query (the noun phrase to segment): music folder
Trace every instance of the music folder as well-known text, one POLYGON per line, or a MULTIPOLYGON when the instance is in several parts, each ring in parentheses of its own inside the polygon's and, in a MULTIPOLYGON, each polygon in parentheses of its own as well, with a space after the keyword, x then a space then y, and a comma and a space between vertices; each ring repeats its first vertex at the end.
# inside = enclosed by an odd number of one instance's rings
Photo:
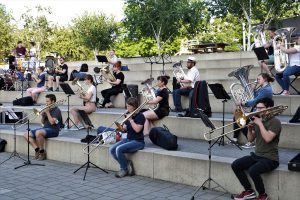
POLYGON ((96 55, 97 61, 100 62, 108 62, 108 60, 106 56, 100 55, 96 55))
POLYGON ((254 51, 259 61, 260 60, 268 60, 269 58, 269 57, 264 47, 257 47, 259 48, 254 48, 254 51))

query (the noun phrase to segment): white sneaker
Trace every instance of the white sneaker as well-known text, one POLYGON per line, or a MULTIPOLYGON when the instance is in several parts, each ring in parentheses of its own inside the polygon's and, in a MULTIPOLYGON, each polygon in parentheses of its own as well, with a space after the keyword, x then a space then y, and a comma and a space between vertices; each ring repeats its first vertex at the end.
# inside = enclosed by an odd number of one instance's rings
POLYGON ((246 144, 241 147, 247 149, 251 148, 255 148, 255 142, 247 142, 246 144))
POLYGON ((85 127, 81 124, 76 126, 78 127, 78 131, 79 130, 85 129, 85 127))
POLYGON ((79 126, 76 127, 75 125, 72 125, 69 130, 75 131, 80 129, 76 128, 79 126))

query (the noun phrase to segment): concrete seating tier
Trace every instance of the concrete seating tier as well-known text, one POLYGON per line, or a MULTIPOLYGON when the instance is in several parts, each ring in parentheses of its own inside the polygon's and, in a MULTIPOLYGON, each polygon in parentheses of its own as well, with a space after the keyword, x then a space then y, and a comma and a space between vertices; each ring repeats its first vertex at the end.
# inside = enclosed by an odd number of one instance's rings
MULTIPOLYGON (((204 182, 208 177, 208 157, 206 153, 196 153, 177 151, 167 151, 160 148, 151 148, 148 147, 128 156, 134 163, 136 175, 139 175, 172 182, 186 184, 194 186, 198 186, 204 182)), ((300 182, 300 175, 298 172, 288 171, 286 163, 281 165, 275 170, 262 176, 264 180, 266 191, 272 199, 283 199, 296 200, 300 194, 300 190, 297 189, 300 182)), ((79 139, 60 136, 60 137, 48 139, 46 143, 47 155, 48 159, 82 165, 86 161, 87 157, 82 150, 86 145, 79 142, 79 139)), ((222 157, 212 155, 212 176, 216 182, 220 184, 231 193, 238 193, 243 189, 240 185, 231 168, 231 164, 238 156, 231 157, 227 156, 222 157)), ((118 165, 109 154, 108 145, 102 145, 101 148, 97 148, 90 156, 90 161, 104 169, 114 171, 118 170, 118 165)), ((13 152, 13 136, 12 131, 0 130, 0 137, 8 141, 5 151, 9 152, 13 152)), ((23 138, 23 132, 17 132, 17 153, 27 154, 27 144, 23 138)), ((33 156, 33 150, 31 147, 29 155, 33 156)))
MULTIPOLYGON (((287 105, 288 109, 282 114, 290 116, 293 115, 296 111, 299 105, 300 97, 299 95, 291 95, 287 97, 285 96, 275 95, 274 97, 275 105, 287 105)), ((7 102, 5 103, 11 102, 17 98, 21 97, 20 92, 18 91, 0 91, 0 102, 7 102)), ((212 112, 223 112, 223 107, 222 100, 216 99, 213 94, 209 94, 210 104, 211 104, 212 112)), ((125 101, 124 96, 121 92, 120 94, 112 98, 113 103, 116 108, 125 108, 125 101)), ((235 108, 235 103, 231 98, 225 105, 225 113, 233 113, 235 108)), ((72 95, 70 98, 70 108, 75 105, 82 105, 82 101, 80 99, 77 95, 72 95)), ((67 105, 67 95, 62 92, 53 92, 57 97, 57 99, 64 99, 66 100, 63 105, 67 105)), ((41 93, 38 99, 38 104, 44 105, 45 95, 50 92, 41 93)), ((184 108, 188 108, 189 102, 188 97, 182 96, 182 104, 184 108)), ((169 99, 170 108, 174 108, 172 94, 170 94, 169 99)), ((140 93, 139 100, 142 104, 143 98, 140 93)), ((98 93, 98 96, 101 97, 101 93, 98 93)))
MULTIPOLYGON (((161 126, 164 124, 175 134, 179 137, 183 138, 194 139, 199 139, 204 140, 203 134, 209 130, 205 126, 202 121, 198 118, 179 118, 175 116, 168 116, 156 122, 154 126, 161 126)), ((292 149, 300 149, 299 142, 300 144, 300 139, 296 130, 300 125, 300 124, 293 124, 282 122, 283 126, 281 137, 279 145, 280 147, 292 149)), ((111 126, 114 128, 113 122, 119 118, 125 111, 125 109, 116 109, 110 110, 100 109, 100 111, 95 112, 89 115, 89 117, 96 128, 101 125, 102 126, 111 126)), ((217 115, 219 116, 210 118, 216 127, 222 127, 222 119, 221 115, 217 115)), ((24 111, 24 113, 28 114, 32 113, 33 107, 17 107, 14 111, 24 111)), ((66 107, 61 108, 64 120, 68 119, 67 118, 67 111, 66 107)), ((30 120, 31 123, 40 123, 40 119, 41 118, 37 117, 30 120)), ((225 119, 225 124, 232 123, 232 116, 225 119)), ((216 131, 212 137, 216 137, 220 135, 222 130, 216 131)), ((246 142, 244 137, 241 133, 240 142, 242 143, 246 142)), ((232 126, 228 126, 225 130, 225 132, 232 131, 232 126)), ((232 133, 228 135, 232 138, 232 133)), ((120 122, 124 119, 120 119, 119 122, 120 122)))

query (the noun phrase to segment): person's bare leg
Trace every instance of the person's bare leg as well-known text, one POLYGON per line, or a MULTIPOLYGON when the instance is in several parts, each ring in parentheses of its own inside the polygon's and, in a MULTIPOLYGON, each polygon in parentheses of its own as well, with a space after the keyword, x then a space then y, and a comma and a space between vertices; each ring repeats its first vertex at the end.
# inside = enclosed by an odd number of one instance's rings
POLYGON ((28 137, 28 133, 26 133, 28 132, 24 133, 24 137, 26 140, 27 142, 29 140, 29 142, 32 146, 35 150, 38 146, 36 142, 32 137, 31 131, 29 134, 29 138, 28 137))

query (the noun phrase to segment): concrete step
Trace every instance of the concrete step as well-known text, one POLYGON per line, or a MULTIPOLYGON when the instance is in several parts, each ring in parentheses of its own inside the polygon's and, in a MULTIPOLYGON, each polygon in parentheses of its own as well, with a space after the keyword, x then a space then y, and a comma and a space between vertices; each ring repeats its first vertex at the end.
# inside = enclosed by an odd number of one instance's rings
MULTIPOLYGON (((176 117, 175 113, 170 113, 170 116, 166 117, 161 120, 154 122, 155 126, 161 126, 164 124, 168 126, 171 131, 179 137, 183 138, 194 139, 199 139, 204 140, 204 133, 207 133, 209 130, 203 123, 200 118, 182 118, 176 117)), ((298 136, 297 128, 300 127, 300 124, 293 124, 287 123, 288 117, 279 116, 283 127, 280 141, 279 146, 285 148, 296 149, 300 149, 299 142, 300 144, 300 139, 298 136)), ((98 111, 88 115, 92 122, 95 127, 104 126, 109 126, 114 127, 114 121, 118 120, 119 124, 125 118, 118 119, 124 112, 125 114, 125 109, 99 109, 98 111)), ((222 127, 222 115, 215 112, 210 119, 216 127, 222 127)), ((33 107, 16 107, 14 111, 24 111, 27 115, 32 113, 33 107)), ((40 123, 40 118, 33 115, 29 117, 31 123, 40 123)), ((227 124, 232 123, 232 115, 227 114, 225 117, 225 125, 227 124)), ((67 109, 66 107, 61 108, 64 120, 66 120, 68 116, 67 109)), ((213 133, 212 138, 217 137, 222 133, 222 130, 217 130, 213 133)), ((228 126, 224 131, 224 134, 232 130, 232 126, 228 126)), ((245 138, 241 133, 240 142, 242 143, 246 142, 245 138)), ((233 133, 229 133, 228 136, 231 137, 233 133)), ((42 106, 34 108, 41 109, 42 106)), ((71 115, 71 119, 73 119, 71 115)))
MULTIPOLYGON (((287 105, 288 109, 282 114, 292 116, 296 111, 299 105, 300 99, 300 95, 294 95, 286 96, 274 95, 275 105, 287 105)), ((17 98, 21 97, 20 91, 0 91, 0 102, 4 102, 8 103, 11 102, 17 98)), ((212 112, 223 112, 223 107, 222 100, 216 99, 213 94, 209 94, 210 103, 212 112)), ((113 103, 116 108, 125 108, 125 100, 124 96, 121 92, 120 94, 111 98, 113 103)), ((225 113, 233 113, 235 109, 235 104, 232 98, 225 104, 225 113)), ((69 101, 70 99, 70 106, 78 105, 82 105, 82 102, 78 95, 71 95, 69 101)), ((37 104, 44 105, 44 101, 45 97, 49 92, 45 92, 40 94, 37 104)), ((67 100, 67 96, 64 92, 51 92, 56 95, 57 99, 63 99, 67 100)), ((188 108, 189 104, 188 97, 182 96, 182 104, 184 108, 188 108)), ((171 108, 174 108, 172 93, 169 96, 169 104, 171 108)), ((144 102, 143 101, 143 97, 140 93, 139 98, 140 103, 144 102)), ((98 88, 98 97, 101 98, 101 94, 98 88)), ((67 106, 67 101, 62 104, 67 106)), ((22 95, 26 96, 26 92, 22 95)))
MULTIPOLYGON (((189 142, 185 144, 179 139, 180 148, 185 145, 190 145, 197 149, 202 146, 203 151, 197 153, 178 150, 179 151, 167 151, 156 147, 146 142, 146 148, 135 153, 127 155, 129 159, 133 161, 136 174, 152 178, 196 186, 201 185, 208 177, 209 165, 207 147, 207 143, 196 143, 192 146, 189 142)), ((215 145, 212 153, 211 162, 211 176, 214 180, 225 188, 231 193, 238 193, 243 189, 231 169, 231 163, 237 158, 250 153, 247 151, 240 151, 231 146, 221 146, 215 145), (230 151, 229 148, 237 152, 231 156, 225 155, 230 151), (222 152, 224 156, 219 156, 214 152, 222 152)), ((287 170, 287 164, 281 162, 279 167, 273 171, 262 176, 266 187, 266 191, 272 199, 283 199, 296 200, 300 193, 297 186, 300 184, 300 173, 287 170)), ((69 138, 67 134, 76 135, 73 133, 62 133, 59 137, 46 140, 46 148, 48 159, 75 164, 83 164, 87 159, 87 155, 83 154, 83 149, 86 145, 79 142, 79 139, 74 136, 69 138)), ((118 170, 118 165, 109 154, 109 145, 102 145, 93 152, 90 156, 90 161, 104 169, 114 171, 118 170)), ((5 149, 8 153, 13 151, 13 132, 0 129, 0 137, 8 141, 5 149)), ((23 132, 17 132, 16 143, 16 151, 22 154, 27 154, 27 144, 23 138, 23 132)), ((282 157, 287 157, 292 158, 297 152, 287 153, 287 150, 280 150, 282 157)), ((30 147, 30 155, 33 156, 34 151, 30 147)), ((82 133, 81 138, 85 135, 82 133)), ((95 145, 91 145, 93 149, 95 145)))

